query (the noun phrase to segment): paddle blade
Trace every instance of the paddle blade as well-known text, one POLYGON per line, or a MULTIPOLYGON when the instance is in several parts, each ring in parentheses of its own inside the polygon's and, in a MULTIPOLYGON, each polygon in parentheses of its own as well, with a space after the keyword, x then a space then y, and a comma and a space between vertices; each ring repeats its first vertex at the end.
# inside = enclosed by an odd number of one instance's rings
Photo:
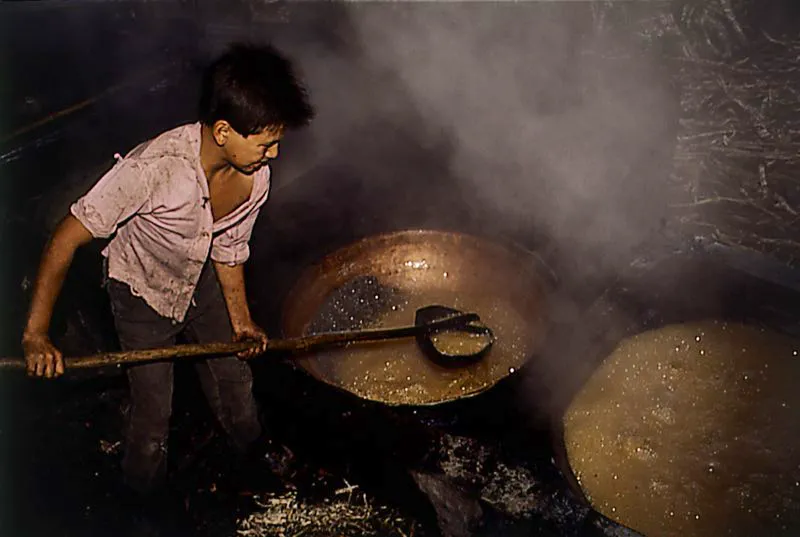
MULTIPOLYGON (((484 356, 495 341, 493 332, 475 316, 475 318, 455 326, 426 331, 417 336, 417 342, 421 348, 431 360, 440 365, 447 367, 461 367, 475 362, 484 356)), ((416 311, 415 322, 417 326, 429 325, 433 322, 440 321, 465 315, 460 311, 443 305, 430 305, 416 311)))

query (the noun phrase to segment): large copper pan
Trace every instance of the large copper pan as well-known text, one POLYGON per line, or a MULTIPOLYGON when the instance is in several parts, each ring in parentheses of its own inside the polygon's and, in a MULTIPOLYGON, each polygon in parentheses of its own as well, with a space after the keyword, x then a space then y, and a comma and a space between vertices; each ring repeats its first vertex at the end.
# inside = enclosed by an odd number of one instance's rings
POLYGON ((518 247, 458 233, 426 230, 411 230, 368 237, 330 254, 302 274, 288 295, 283 310, 283 333, 287 337, 344 328, 333 323, 320 329, 327 317, 321 314, 334 303, 340 305, 356 292, 363 294, 363 289, 347 288, 354 282, 369 282, 368 299, 381 299, 366 323, 346 328, 408 325, 413 322, 414 309, 429 304, 440 304, 479 314, 484 322, 494 330, 498 341, 479 363, 455 369, 447 369, 433 363, 423 355, 412 340, 365 344, 334 351, 295 358, 297 365, 317 379, 366 399, 392 405, 432 405, 476 395, 490 388, 503 378, 516 372, 540 349, 547 329, 546 299, 550 282, 541 260, 530 252, 518 247))

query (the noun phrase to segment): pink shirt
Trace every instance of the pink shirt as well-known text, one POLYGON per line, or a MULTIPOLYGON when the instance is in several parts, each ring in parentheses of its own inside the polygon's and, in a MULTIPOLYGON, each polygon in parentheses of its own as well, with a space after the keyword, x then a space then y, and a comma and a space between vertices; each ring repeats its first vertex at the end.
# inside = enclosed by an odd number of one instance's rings
POLYGON ((231 265, 244 263, 249 257, 249 241, 256 218, 269 193, 270 173, 267 165, 255 173, 250 198, 230 214, 214 222, 211 210, 207 180, 200 163, 201 125, 197 123, 175 128, 139 145, 123 158, 84 195, 71 206, 71 212, 97 239, 114 236, 102 253, 107 257, 109 277, 125 282, 130 286, 133 294, 141 297, 162 316, 182 322, 189 307, 202 268, 210 255, 214 261, 231 265))

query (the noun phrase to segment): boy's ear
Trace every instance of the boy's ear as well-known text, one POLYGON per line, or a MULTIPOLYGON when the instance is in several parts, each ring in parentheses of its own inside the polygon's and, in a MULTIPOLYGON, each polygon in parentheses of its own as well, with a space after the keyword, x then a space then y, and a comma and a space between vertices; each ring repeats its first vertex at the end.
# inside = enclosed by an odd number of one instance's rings
POLYGON ((231 126, 227 121, 223 120, 217 120, 213 125, 212 130, 212 134, 216 143, 220 146, 224 146, 229 138, 231 131, 231 126))

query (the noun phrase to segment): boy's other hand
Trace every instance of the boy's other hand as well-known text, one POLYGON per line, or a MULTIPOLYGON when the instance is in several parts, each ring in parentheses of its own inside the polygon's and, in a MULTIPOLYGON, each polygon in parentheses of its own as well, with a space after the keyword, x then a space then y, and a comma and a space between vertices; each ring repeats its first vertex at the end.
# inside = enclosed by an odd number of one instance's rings
POLYGON ((268 338, 264 330, 252 322, 238 326, 234 326, 234 341, 254 341, 254 348, 241 352, 236 355, 241 359, 249 359, 265 352, 267 347, 268 338))
POLYGON ((53 378, 60 376, 64 373, 64 364, 62 354, 51 342, 49 338, 46 334, 26 334, 23 338, 22 343, 24 351, 27 369, 27 374, 30 376, 53 378))

